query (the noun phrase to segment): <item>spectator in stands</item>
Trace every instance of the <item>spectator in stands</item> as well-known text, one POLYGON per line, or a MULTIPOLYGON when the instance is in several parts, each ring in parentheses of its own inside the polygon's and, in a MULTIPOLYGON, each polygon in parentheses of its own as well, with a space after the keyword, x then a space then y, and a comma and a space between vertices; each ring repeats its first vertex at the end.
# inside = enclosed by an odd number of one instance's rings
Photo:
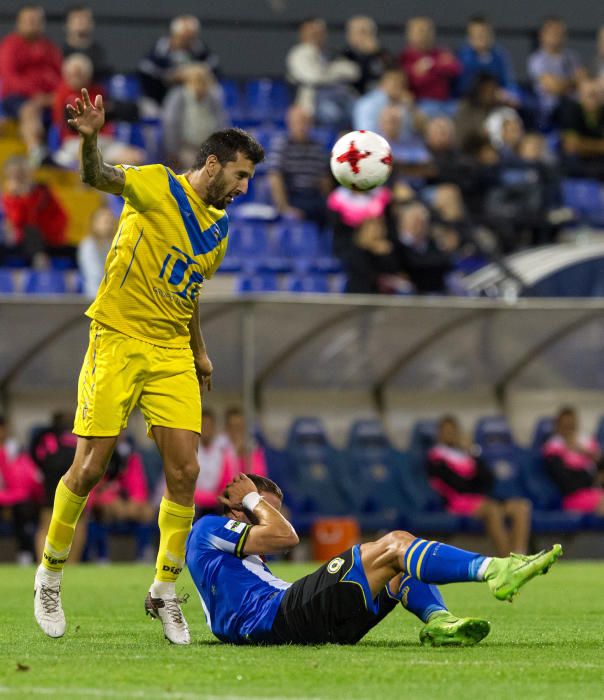
MULTIPOLYGON (((100 93, 104 98, 104 89, 98 84, 93 83, 93 64, 85 54, 73 53, 62 63, 62 80, 55 93, 52 116, 53 123, 59 136, 61 147, 54 155, 54 160, 63 167, 72 168, 77 166, 79 157, 79 139, 77 134, 67 124, 66 104, 74 104, 76 99, 80 97, 82 88, 87 88, 92 103, 100 93)), ((105 161, 111 164, 121 163, 125 162, 132 165, 140 165, 144 163, 145 155, 142 149, 120 141, 115 138, 113 127, 107 122, 103 127, 99 136, 99 144, 103 151, 105 161)), ((107 104, 106 108, 111 118, 111 104, 107 104)))
POLYGON ((63 45, 63 55, 65 59, 74 53, 83 54, 88 57, 94 67, 94 81, 96 82, 107 79, 111 75, 111 70, 107 63, 107 59, 105 49, 94 37, 95 26, 93 12, 91 8, 85 5, 74 5, 67 10, 65 20, 65 39, 63 45))
POLYGON ((500 106, 499 95, 499 87, 496 79, 488 73, 483 73, 478 75, 466 96, 461 100, 455 119, 456 136, 462 150, 466 150, 468 139, 478 134, 483 136, 486 132, 485 120, 500 106))
POLYGON ((545 126, 549 125, 553 112, 562 97, 573 95, 579 81, 587 77, 586 72, 576 54, 566 46, 566 26, 563 20, 557 17, 550 17, 543 22, 539 32, 539 49, 529 56, 527 70, 539 102, 540 123, 545 126))
POLYGON ((435 33, 433 21, 427 17, 414 17, 408 20, 406 27, 406 37, 407 45, 400 55, 400 64, 407 74, 411 91, 419 102, 418 108, 430 116, 445 113, 452 113, 453 106, 446 103, 451 99, 453 81, 460 75, 461 69, 459 62, 449 50, 435 46, 435 33))
POLYGON ((77 256, 78 267, 83 279, 84 293, 90 300, 95 297, 104 275, 105 262, 111 246, 112 240, 116 232, 116 220, 111 209, 108 205, 102 205, 92 214, 89 233, 82 239, 78 247, 77 256))
POLYGON ((149 493, 142 460, 133 443, 128 437, 123 435, 119 438, 103 478, 92 490, 88 499, 87 508, 96 520, 106 524, 122 522, 131 522, 150 525, 155 515, 154 509, 149 499, 149 493))
POLYGON ((170 89, 165 99, 162 110, 163 131, 165 155, 168 162, 178 170, 187 170, 191 168, 199 151, 200 144, 204 142, 209 135, 218 130, 225 128, 227 124, 227 117, 211 72, 205 64, 194 63, 183 68, 184 83, 170 89))
POLYGON ((38 504, 42 494, 41 482, 35 465, 27 453, 22 451, 16 441, 10 438, 6 419, 0 413, 0 520, 6 514, 12 520, 14 533, 17 544, 17 561, 21 564, 32 564, 35 556, 34 539, 37 526, 38 514, 38 504))
POLYGON ((490 22, 483 16, 476 15, 469 20, 466 26, 466 41, 459 50, 457 56, 461 66, 461 71, 457 83, 457 93, 464 96, 473 86, 478 75, 487 73, 492 76, 496 81, 499 87, 509 91, 515 88, 510 59, 506 50, 496 43, 493 28, 490 22))
POLYGON ((16 22, 16 30, 4 38, 0 44, 0 85, 2 92, 2 109, 5 115, 18 120, 21 135, 26 145, 29 156, 35 165, 43 163, 48 156, 45 144, 45 137, 43 120, 45 111, 52 107, 53 93, 59 83, 61 66, 61 53, 59 47, 44 35, 45 27, 45 16, 42 7, 34 5, 25 5, 18 12, 16 22))
POLYGON ((432 293, 444 293, 446 289, 446 277, 453 267, 449 254, 438 247, 432 235, 429 210, 419 202, 413 202, 407 205, 398 205, 394 210, 394 247, 399 261, 400 269, 409 279, 414 290, 419 294, 432 293))
POLYGON ((317 17, 303 21, 299 28, 299 43, 290 49, 286 57, 286 69, 288 80, 297 88, 296 103, 312 115, 317 123, 340 128, 346 128, 350 125, 352 105, 355 93, 352 84, 360 78, 360 68, 351 60, 341 57, 332 60, 326 51, 327 33, 325 21, 317 17))
POLYGON ((394 245, 388 238, 386 222, 384 216, 372 216, 363 220, 352 232, 351 241, 342 255, 342 262, 346 276, 346 284, 345 291, 349 293, 370 294, 382 293, 387 294, 404 294, 412 291, 412 287, 407 277, 401 273, 399 261, 394 249, 394 245))
POLYGON ((49 255, 74 255, 74 250, 66 245, 67 215, 62 206, 45 184, 34 183, 32 170, 26 158, 22 156, 13 156, 4 163, 4 184, 2 201, 9 237, 7 248, 12 252, 23 256, 31 263, 41 266, 47 265, 49 255))
POLYGON ((386 68, 393 64, 393 58, 390 53, 383 49, 379 42, 376 22, 369 16, 353 16, 346 22, 346 47, 342 53, 343 57, 358 65, 360 73, 358 79, 352 84, 358 94, 363 95, 375 88, 386 68))
POLYGON ((170 34, 159 39, 151 51, 139 64, 139 71, 143 93, 148 100, 148 109, 157 111, 164 99, 170 87, 184 82, 186 75, 184 67, 191 63, 205 63, 212 72, 217 75, 219 60, 217 55, 213 53, 200 36, 201 27, 198 19, 191 15, 182 15, 174 18, 170 25, 170 34))
POLYGON ((425 127, 424 134, 425 144, 428 151, 429 158, 437 174, 442 174, 443 179, 447 179, 447 173, 451 170, 455 170, 459 162, 460 154, 456 137, 454 122, 449 117, 441 116, 431 118, 427 123, 425 127))
POLYGON ((579 432, 577 412, 573 407, 568 406, 560 409, 556 417, 554 435, 543 445, 542 452, 546 468, 562 495, 562 503, 564 510, 598 514, 604 517, 604 461, 601 449, 594 438, 579 432))
POLYGON ((448 512, 481 520, 499 556, 507 556, 511 551, 525 555, 528 550, 528 541, 530 533, 531 511, 530 503, 524 499, 512 499, 499 503, 488 496, 493 483, 493 477, 488 467, 461 433, 457 419, 453 416, 445 416, 439 421, 437 443, 428 453, 426 466, 431 486, 442 498, 448 512), (509 531, 506 525, 506 518, 510 521, 509 531))
POLYGON ((524 136, 524 126, 522 121, 516 110, 509 107, 504 107, 494 110, 485 121, 485 128, 492 145, 498 150, 503 161, 512 159, 518 156, 520 144, 524 136))
POLYGON ((331 181, 328 174, 329 155, 323 145, 311 137, 312 117, 301 105, 294 105, 287 111, 287 134, 275 136, 267 159, 269 184, 275 206, 282 216, 300 220, 310 220, 316 222, 320 227, 324 226, 326 218, 326 208, 325 199, 331 187, 331 181))
POLYGON ((393 167, 390 182, 394 181, 400 173, 404 172, 406 165, 413 161, 422 160, 426 157, 426 150, 420 137, 414 126, 414 122, 410 117, 409 112, 396 105, 388 105, 380 113, 377 131, 390 143, 393 167))
POLYGON ((195 495, 196 516, 201 517, 202 515, 222 512, 222 507, 218 499, 234 475, 227 468, 226 453, 230 446, 229 440, 224 434, 218 435, 215 413, 210 409, 204 407, 203 414, 202 429, 198 453, 198 459, 200 466, 200 473, 196 484, 195 495))
POLYGON ((233 477, 239 473, 251 473, 260 476, 267 476, 268 474, 264 450, 256 442, 249 433, 243 411, 238 407, 229 407, 225 412, 225 433, 228 440, 228 446, 225 452, 225 464, 224 469, 233 477))
POLYGON ((562 132, 562 150, 567 171, 571 175, 579 177, 596 177, 604 180, 604 89, 598 80, 583 80, 578 89, 579 96, 578 100, 564 99, 560 106, 560 125, 562 132))
MULTIPOLYGON (((44 492, 40 514, 40 522, 36 537, 36 547, 37 557, 40 561, 44 552, 45 540, 52 513, 55 491, 60 480, 74 460, 77 438, 72 432, 73 416, 71 412, 58 411, 53 414, 50 426, 43 428, 36 433, 32 442, 31 454, 41 474, 44 492)), ((86 539, 87 521, 86 513, 83 513, 76 527, 74 541, 69 557, 69 562, 78 562, 81 558, 86 539)))
POLYGON ((407 86, 407 80, 404 72, 396 67, 386 70, 380 80, 378 87, 357 100, 354 106, 353 115, 353 125, 355 129, 362 130, 378 131, 379 116, 386 106, 398 106, 404 114, 404 119, 411 129, 415 127, 418 117, 414 103, 414 99, 407 86))

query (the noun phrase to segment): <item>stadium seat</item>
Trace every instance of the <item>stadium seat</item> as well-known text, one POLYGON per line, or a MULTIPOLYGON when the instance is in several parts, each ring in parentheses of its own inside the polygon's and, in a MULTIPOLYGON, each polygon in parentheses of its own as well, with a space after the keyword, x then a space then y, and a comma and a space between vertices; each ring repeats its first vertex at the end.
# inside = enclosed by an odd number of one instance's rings
POLYGON ((235 290, 239 293, 275 292, 279 290, 278 285, 277 278, 275 274, 268 272, 258 272, 252 275, 244 274, 238 277, 235 290))
POLYGON ((222 89, 224 106, 232 120, 239 120, 244 116, 245 110, 244 101, 237 81, 230 79, 224 79, 219 82, 222 89))
POLYGON ((64 276, 62 272, 57 270, 31 270, 26 273, 26 277, 24 285, 24 291, 28 294, 62 294, 66 292, 66 288, 64 276))
POLYGON ((0 293, 5 294, 11 294, 15 292, 15 288, 12 270, 3 268, 4 269, 0 269, 0 293))
POLYGON ((290 87, 283 81, 263 78, 255 80, 249 80, 246 85, 245 94, 248 117, 261 122, 283 122, 286 110, 291 101, 290 87))
POLYGON ((493 447, 510 446, 515 445, 508 422, 503 416, 490 416, 479 419, 475 428, 475 440, 477 444, 484 449, 493 447))
POLYGON ((319 234, 317 226, 312 222, 308 221, 298 222, 291 221, 278 224, 274 230, 274 254, 297 260, 311 260, 317 255, 319 248, 319 234))
POLYGON ((542 417, 537 422, 534 431, 531 447, 534 453, 539 453, 543 445, 551 436, 554 430, 554 419, 551 417, 542 417))
POLYGON ((424 459, 427 452, 435 443, 437 431, 437 423, 436 419, 421 419, 416 422, 413 427, 410 440, 409 449, 413 456, 424 459))
POLYGON ((233 227, 229 237, 229 254, 243 260, 258 259, 266 257, 268 253, 268 237, 266 224, 259 222, 252 222, 242 223, 238 222, 233 227))
POLYGON ((107 88, 108 96, 114 100, 127 101, 137 101, 141 96, 141 87, 139 79, 136 75, 119 74, 115 74, 107 81, 107 88))
POLYGON ((326 277, 322 275, 312 274, 308 274, 304 275, 291 275, 285 285, 287 291, 295 293, 307 293, 322 294, 329 293, 329 286, 326 277))
POLYGON ((573 209, 579 216, 595 226, 600 226, 604 225, 604 194, 601 183, 595 180, 567 179, 562 182, 561 188, 563 205, 573 209))
POLYGON ((348 436, 348 450, 388 449, 392 447, 391 443, 385 431, 382 422, 376 419, 362 419, 354 422, 351 426, 348 436))

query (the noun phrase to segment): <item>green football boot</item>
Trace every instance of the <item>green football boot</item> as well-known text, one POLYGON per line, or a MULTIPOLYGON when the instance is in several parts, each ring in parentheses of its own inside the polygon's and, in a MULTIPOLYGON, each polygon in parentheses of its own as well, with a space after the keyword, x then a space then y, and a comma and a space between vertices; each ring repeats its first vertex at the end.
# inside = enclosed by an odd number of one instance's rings
POLYGON ((561 544, 555 544, 548 550, 544 550, 532 556, 513 554, 505 558, 493 558, 485 572, 485 578, 494 596, 500 600, 512 601, 522 586, 536 576, 547 573, 549 569, 562 554, 562 548, 561 544))
POLYGON ((427 646, 471 646, 478 643, 490 633, 490 623, 486 620, 474 618, 458 618, 446 611, 442 611, 432 615, 420 632, 420 644, 427 646))

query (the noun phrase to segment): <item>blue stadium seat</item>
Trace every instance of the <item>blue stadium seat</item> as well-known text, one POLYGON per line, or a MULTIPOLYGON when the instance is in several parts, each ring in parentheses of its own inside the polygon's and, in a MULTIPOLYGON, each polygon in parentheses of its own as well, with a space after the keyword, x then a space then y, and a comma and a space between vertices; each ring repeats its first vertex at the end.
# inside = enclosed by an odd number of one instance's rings
POLYGON ((238 293, 249 293, 272 292, 278 291, 278 284, 276 275, 269 272, 258 272, 251 275, 243 274, 238 277, 237 282, 236 289, 238 293))
POLYGON ((230 79, 224 79, 219 82, 223 93, 223 102, 225 108, 232 120, 238 120, 242 118, 246 110, 245 109, 244 100, 237 81, 230 79))
POLYGON ((554 431, 554 419, 551 417, 541 417, 537 422, 534 431, 531 447, 534 453, 539 453, 544 443, 550 438, 554 431))
POLYGON ((308 274, 304 275, 291 275, 285 285, 287 291, 295 293, 317 293, 322 294, 329 293, 329 286, 326 277, 322 275, 312 274, 308 274))
POLYGON ((5 294, 10 294, 15 292, 15 288, 12 270, 3 268, 0 271, 0 293, 5 294))
POLYGON ((306 259, 311 260, 317 255, 319 248, 319 234, 317 226, 312 222, 308 221, 296 222, 295 221, 279 223, 274 230, 274 248, 275 254, 298 260, 306 259))
POLYGON ((599 421, 597 426, 596 433, 595 437, 601 448, 604 446, 604 416, 602 416, 599 421))
POLYGON ((579 216, 595 226, 600 226, 604 225, 604 194, 601 183, 595 180, 569 179, 563 181, 561 187, 563 205, 574 210, 579 216))
POLYGON ((437 432, 437 419, 420 419, 414 424, 411 435, 409 447, 410 452, 416 457, 424 459, 427 452, 435 443, 437 432))
POLYGON ((114 100, 129 101, 137 101, 141 96, 141 87, 139 79, 136 75, 120 74, 115 74, 107 81, 107 88, 108 96, 114 100))
POLYGON ((259 222, 251 222, 241 223, 237 222, 229 236, 229 253, 233 256, 246 260, 264 258, 268 253, 268 237, 266 224, 259 222))
POLYGON ((391 443, 385 431, 382 422, 376 419, 362 419, 354 422, 351 426, 348 436, 348 450, 388 449, 392 447, 391 443))
POLYGON ((62 294, 66 292, 66 288, 64 276, 60 270, 31 270, 26 274, 26 278, 24 286, 25 293, 30 294, 62 294))
POLYGON ((494 447, 511 446, 515 445, 508 422, 503 416, 490 416, 479 419, 475 428, 475 442, 484 449, 494 447))
POLYGON ((248 113, 249 118, 261 121, 280 122, 284 121, 285 113, 291 101, 291 89, 284 81, 265 78, 247 81, 245 94, 248 113))

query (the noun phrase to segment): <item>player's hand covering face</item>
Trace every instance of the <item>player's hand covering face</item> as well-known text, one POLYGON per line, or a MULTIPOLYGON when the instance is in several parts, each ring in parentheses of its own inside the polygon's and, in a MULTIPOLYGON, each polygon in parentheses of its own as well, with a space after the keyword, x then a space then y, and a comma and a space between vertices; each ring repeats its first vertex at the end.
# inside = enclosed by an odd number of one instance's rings
POLYGON ((249 181, 254 175, 254 166, 252 162, 239 152, 235 161, 228 161, 219 169, 209 182, 205 199, 206 203, 219 209, 223 209, 229 204, 238 196, 246 193, 248 189, 249 181))
POLYGON ((228 484, 222 495, 218 500, 230 510, 236 510, 240 511, 243 509, 242 502, 244 497, 249 493, 258 492, 256 486, 246 474, 240 473, 228 484))

